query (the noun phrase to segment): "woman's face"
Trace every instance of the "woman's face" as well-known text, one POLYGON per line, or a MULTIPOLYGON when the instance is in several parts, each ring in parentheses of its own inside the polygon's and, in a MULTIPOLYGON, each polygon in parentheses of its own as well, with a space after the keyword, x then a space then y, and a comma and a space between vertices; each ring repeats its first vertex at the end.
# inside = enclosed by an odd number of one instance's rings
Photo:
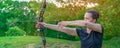
POLYGON ((96 21, 97 20, 92 18, 92 14, 90 13, 85 13, 84 18, 85 21, 91 22, 95 23, 96 21))

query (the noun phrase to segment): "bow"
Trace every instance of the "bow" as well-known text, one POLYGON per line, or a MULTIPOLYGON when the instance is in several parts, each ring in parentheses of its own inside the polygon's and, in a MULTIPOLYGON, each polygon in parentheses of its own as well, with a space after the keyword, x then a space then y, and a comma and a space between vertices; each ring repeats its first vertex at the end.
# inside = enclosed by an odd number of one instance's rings
MULTIPOLYGON (((40 30, 40 34, 42 38, 43 48, 46 48, 46 41, 44 33, 44 26, 42 25, 40 25, 39 32, 40 30)), ((42 7, 40 11, 39 20, 39 22, 43 22, 43 15, 45 11, 46 7, 46 0, 44 0, 43 3, 42 7)))

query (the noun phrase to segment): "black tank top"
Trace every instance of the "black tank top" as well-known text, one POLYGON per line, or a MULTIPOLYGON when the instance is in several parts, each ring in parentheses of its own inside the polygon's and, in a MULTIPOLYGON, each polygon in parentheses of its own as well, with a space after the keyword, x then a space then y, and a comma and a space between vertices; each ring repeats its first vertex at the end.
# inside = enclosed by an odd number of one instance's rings
POLYGON ((104 34, 103 30, 103 26, 102 28, 102 33, 97 32, 92 30, 89 34, 85 31, 87 30, 82 28, 77 28, 76 31, 81 40, 81 48, 101 48, 102 46, 103 32, 104 34))

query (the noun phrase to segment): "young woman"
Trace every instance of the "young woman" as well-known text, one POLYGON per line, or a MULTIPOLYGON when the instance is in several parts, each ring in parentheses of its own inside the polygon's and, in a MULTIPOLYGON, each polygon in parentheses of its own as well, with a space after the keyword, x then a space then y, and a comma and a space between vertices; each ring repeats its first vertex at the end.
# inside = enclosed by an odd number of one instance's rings
POLYGON ((58 23, 58 25, 46 24, 48 23, 42 22, 38 22, 38 24, 36 24, 36 27, 39 28, 41 24, 42 25, 44 26, 44 27, 59 31, 63 32, 67 34, 69 34, 75 36, 79 36, 81 40, 81 48, 101 48, 102 46, 103 32, 103 28, 101 24, 97 23, 96 23, 99 17, 99 13, 97 11, 93 10, 89 10, 85 13, 84 18, 84 20, 69 21, 63 21, 58 23), (87 28, 70 28, 64 26, 69 26, 67 25, 76 26, 84 26, 87 28))

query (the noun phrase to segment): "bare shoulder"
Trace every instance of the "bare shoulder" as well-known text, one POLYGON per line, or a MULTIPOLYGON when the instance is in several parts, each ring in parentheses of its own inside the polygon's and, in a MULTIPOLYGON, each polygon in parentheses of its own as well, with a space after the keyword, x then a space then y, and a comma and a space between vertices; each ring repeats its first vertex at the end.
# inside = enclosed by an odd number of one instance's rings
POLYGON ((97 23, 91 23, 89 22, 86 26, 93 30, 98 32, 101 33, 102 33, 102 28, 101 24, 97 23))
POLYGON ((97 31, 101 33, 103 32, 102 29, 103 31, 103 26, 100 24, 96 23, 96 28, 95 26, 96 30, 97 31))

